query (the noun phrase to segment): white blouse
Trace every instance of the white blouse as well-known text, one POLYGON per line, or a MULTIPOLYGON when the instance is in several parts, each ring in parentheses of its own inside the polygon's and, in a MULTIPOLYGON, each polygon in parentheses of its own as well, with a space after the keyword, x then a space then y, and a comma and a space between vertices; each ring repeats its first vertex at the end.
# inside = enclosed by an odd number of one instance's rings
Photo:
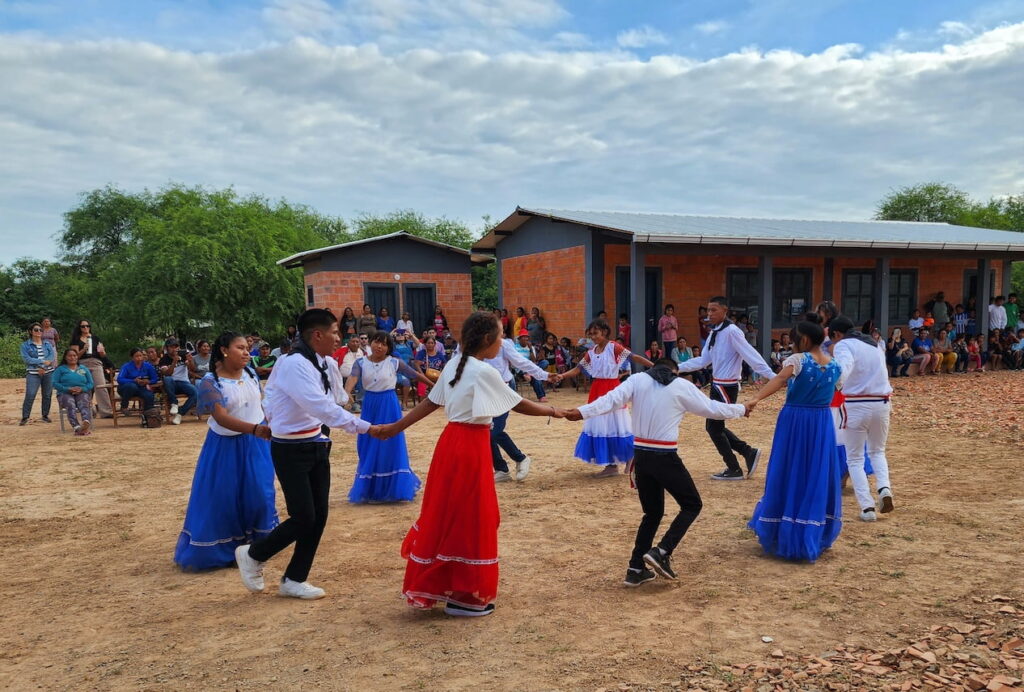
POLYGON ((447 418, 452 422, 489 425, 494 417, 503 414, 514 408, 523 398, 504 382, 497 370, 484 362, 470 356, 459 380, 453 388, 449 383, 455 376, 458 364, 465 355, 457 355, 445 366, 437 383, 431 390, 428 396, 430 401, 444 407, 447 418))
POLYGON ((398 358, 393 356, 376 363, 369 358, 361 358, 353 365, 351 376, 361 378, 361 383, 364 390, 370 392, 383 392, 395 389, 397 381, 397 374, 400 373, 412 379, 416 379, 418 373, 398 358))
MULTIPOLYGON (((244 370, 241 379, 230 379, 222 376, 215 379, 212 373, 205 375, 198 387, 202 404, 200 409, 212 411, 213 403, 218 403, 223 406, 228 414, 251 424, 263 423, 265 417, 261 401, 262 397, 258 381, 244 370)), ((223 436, 236 436, 242 433, 230 430, 219 425, 211 414, 206 423, 212 431, 223 436)))
POLYGON ((580 364, 581 368, 593 378, 598 379, 617 379, 621 368, 631 357, 630 351, 613 342, 608 342, 600 353, 594 347, 588 350, 580 364), (618 355, 615 354, 618 349, 618 355))

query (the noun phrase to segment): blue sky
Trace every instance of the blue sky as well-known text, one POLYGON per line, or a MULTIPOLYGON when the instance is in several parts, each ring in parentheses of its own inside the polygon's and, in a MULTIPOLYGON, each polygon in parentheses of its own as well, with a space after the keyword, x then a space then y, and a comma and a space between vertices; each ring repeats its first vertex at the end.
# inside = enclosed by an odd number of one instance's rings
POLYGON ((146 0, 0 1, 0 143, 0 264, 20 256, 53 257, 62 215, 83 191, 110 183, 129 190, 159 187, 169 181, 223 187, 306 203, 325 213, 348 217, 408 208, 459 219, 478 229, 482 215, 501 218, 517 205, 819 218, 865 218, 889 189, 928 180, 949 181, 980 197, 1024 193, 1024 0, 966 1, 790 0, 687 2, 600 0, 146 0))

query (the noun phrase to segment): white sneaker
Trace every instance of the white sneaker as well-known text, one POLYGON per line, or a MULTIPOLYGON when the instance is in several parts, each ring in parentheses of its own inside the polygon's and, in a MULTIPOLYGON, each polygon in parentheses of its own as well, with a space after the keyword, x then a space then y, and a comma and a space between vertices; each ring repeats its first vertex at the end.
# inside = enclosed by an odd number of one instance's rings
POLYGON ((83 434, 88 434, 91 428, 91 421, 87 419, 84 419, 80 427, 83 434))
POLYGON ((284 577, 279 589, 279 595, 307 600, 313 600, 325 597, 325 591, 318 587, 313 586, 308 582, 297 582, 284 577))
POLYGON ((528 475, 531 467, 532 459, 527 455, 522 461, 516 463, 516 470, 515 481, 523 481, 528 475))
POLYGON ((264 563, 257 561, 249 556, 249 545, 240 545, 235 550, 235 558, 239 573, 243 583, 248 590, 258 593, 263 591, 265 587, 263 572, 264 563))
POLYGON ((171 421, 172 425, 180 425, 182 419, 180 414, 174 413, 174 414, 171 421))
POLYGON ((884 487, 878 491, 879 497, 877 504, 878 511, 882 513, 888 513, 893 511, 894 507, 892 493, 890 488, 884 487))
POLYGON ((874 508, 868 508, 861 511, 859 516, 860 516, 861 521, 868 522, 873 522, 877 521, 877 517, 874 508))
POLYGON ((170 415, 174 415, 178 413, 178 404, 174 403, 170 405, 170 415))
POLYGON ((505 471, 494 471, 494 482, 496 483, 505 482, 513 480, 513 479, 509 472, 505 471))

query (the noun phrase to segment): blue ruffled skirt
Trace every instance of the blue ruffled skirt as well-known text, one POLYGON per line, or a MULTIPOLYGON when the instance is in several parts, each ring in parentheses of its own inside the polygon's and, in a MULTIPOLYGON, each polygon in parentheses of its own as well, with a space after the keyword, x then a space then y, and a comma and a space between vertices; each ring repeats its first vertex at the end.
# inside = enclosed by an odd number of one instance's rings
POLYGON ((222 436, 209 429, 197 462, 183 528, 179 536, 174 554, 174 562, 186 570, 201 570, 233 565, 235 548, 271 531, 279 523, 275 505, 274 470, 268 442, 247 434, 222 436))
MULTIPOLYGON (((413 500, 422 482, 411 469, 404 433, 400 433, 387 440, 379 440, 367 434, 360 434, 357 439, 358 463, 354 482, 347 498, 354 503, 375 503, 409 501, 413 500)), ((396 393, 392 390, 383 392, 365 392, 362 404, 361 417, 371 424, 385 424, 395 422, 403 416, 396 393)))
POLYGON ((766 475, 764 495, 755 508, 748 526, 756 533, 759 541, 766 552, 785 559, 814 561, 833 544, 841 529, 841 481, 839 460, 831 414, 828 408, 786 404, 779 414, 766 475))

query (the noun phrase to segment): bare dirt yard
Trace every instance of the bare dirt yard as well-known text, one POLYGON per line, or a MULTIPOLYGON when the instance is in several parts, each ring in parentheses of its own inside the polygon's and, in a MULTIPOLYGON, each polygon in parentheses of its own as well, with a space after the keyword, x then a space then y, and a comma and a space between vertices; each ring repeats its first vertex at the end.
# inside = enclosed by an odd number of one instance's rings
MULTIPOLYGON (((764 472, 748 482, 715 483, 708 476, 722 467, 699 419, 687 418, 680 433, 682 455, 703 494, 705 510, 674 556, 680 578, 626 590, 621 583, 640 512, 626 478, 599 480, 571 455, 581 424, 513 416, 509 432, 536 462, 526 482, 500 484, 502 577, 497 613, 471 622, 408 609, 399 595, 404 567, 398 546, 417 513, 417 505, 353 506, 344 501, 355 465, 354 439, 336 431, 332 514, 310 579, 329 593, 322 601, 304 602, 245 592, 233 568, 200 574, 179 572, 171 561, 206 425, 192 418, 178 427, 140 430, 136 420, 100 421, 92 437, 78 438, 37 420, 19 428, 23 381, 0 381, 0 600, 0 687, 11 689, 601 689, 1014 689, 1024 675, 1024 550, 1024 373, 1003 373, 898 379, 889 451, 897 510, 874 524, 859 523, 852 495, 846 491, 844 528, 837 545, 815 564, 791 564, 765 557, 745 525, 763 488, 764 472)), ((425 477, 430 454, 445 420, 439 411, 407 434, 414 469, 425 477)), ((768 449, 781 394, 749 419, 729 423, 743 438, 768 449)), ((555 392, 552 404, 568 407, 584 402, 584 393, 555 392)), ((268 586, 277 580, 285 562, 280 556, 267 567, 268 586)))

